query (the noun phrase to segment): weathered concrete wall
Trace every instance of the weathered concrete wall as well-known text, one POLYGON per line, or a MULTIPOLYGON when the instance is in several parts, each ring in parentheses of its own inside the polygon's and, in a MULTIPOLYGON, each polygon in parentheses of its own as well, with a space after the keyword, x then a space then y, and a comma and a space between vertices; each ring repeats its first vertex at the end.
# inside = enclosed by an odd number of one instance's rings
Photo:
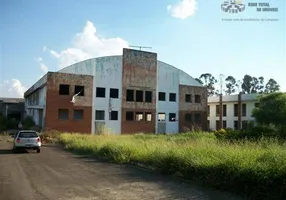
POLYGON ((94 113, 98 110, 105 110, 105 120, 95 120, 95 122, 104 122, 106 127, 108 127, 109 131, 115 134, 121 134, 121 119, 122 113, 121 115, 122 95, 122 56, 111 56, 107 57, 97 58, 95 63, 94 94, 94 107, 93 111, 94 113), (95 93, 96 91, 96 87, 100 87, 105 88, 106 92, 105 94, 105 98, 100 97, 96 97, 95 93), (109 107, 111 107, 111 111, 118 111, 118 120, 109 120, 109 107), (118 98, 110 98, 110 88, 118 89, 119 93, 118 98))
MULTIPOLYGON (((157 72, 157 54, 153 53, 135 50, 127 49, 123 49, 123 61, 122 68, 123 66, 122 79, 122 123, 121 127, 122 133, 147 132, 155 132, 155 122, 156 104, 157 72), (134 97, 137 89, 138 90, 144 91, 144 96, 146 91, 152 91, 152 103, 144 102, 126 102, 126 90, 130 89, 134 90, 134 97), (126 121, 126 111, 130 111, 137 112, 141 111, 144 112, 152 113, 152 120, 147 122, 148 121, 126 121)), ((145 100, 145 96, 143 97, 145 100)))
MULTIPOLYGON (((178 122, 179 116, 179 70, 176 68, 172 66, 165 63, 159 61, 158 64, 158 79, 157 96, 159 92, 164 92, 166 97, 166 101, 159 101, 157 98, 157 109, 156 120, 158 124, 158 113, 165 113, 166 118, 165 125, 166 129, 166 133, 177 133, 179 128, 179 120, 178 122), (176 100, 175 102, 171 101, 169 101, 169 94, 171 93, 175 93, 176 95, 176 100), (176 121, 169 121, 169 113, 175 113, 176 115, 176 121)), ((156 126, 156 132, 158 132, 158 126, 156 126)))
POLYGON ((181 85, 179 87, 179 94, 180 98, 179 103, 180 116, 179 118, 180 122, 179 123, 180 131, 184 131, 186 127, 190 129, 194 126, 199 127, 206 131, 207 127, 207 113, 208 109, 207 104, 207 89, 204 87, 202 87, 181 85), (191 114, 192 116, 192 122, 186 121, 185 117, 186 113, 191 114), (185 102, 185 95, 190 93, 191 97, 191 102, 185 102), (195 95, 200 95, 200 103, 196 103, 195 100, 195 95), (199 115, 200 117, 200 122, 195 122, 195 115, 199 115))
POLYGON ((51 129, 60 130, 58 131, 77 132, 90 133, 92 124, 92 108, 93 86, 93 77, 86 75, 80 75, 60 73, 53 73, 49 72, 47 82, 47 98, 46 112, 45 127, 51 129), (76 102, 77 103, 71 104, 72 96, 75 94, 74 89, 75 85, 84 86, 84 96, 78 96, 76 102), (58 120, 58 109, 69 109, 69 120, 58 120), (69 95, 59 95, 59 84, 66 84, 70 85, 70 90, 69 95), (73 119, 73 112, 75 109, 79 109, 83 110, 83 119, 79 120, 73 119))

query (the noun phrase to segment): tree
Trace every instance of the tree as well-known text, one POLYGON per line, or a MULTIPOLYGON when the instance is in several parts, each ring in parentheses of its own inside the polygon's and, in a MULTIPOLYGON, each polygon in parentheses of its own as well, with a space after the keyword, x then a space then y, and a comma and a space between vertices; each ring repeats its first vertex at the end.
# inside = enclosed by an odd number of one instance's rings
POLYGON ((271 93, 278 92, 280 90, 280 86, 275 80, 271 78, 271 80, 270 78, 265 87, 265 88, 264 92, 267 93, 271 93))
POLYGON ((261 124, 268 125, 273 124, 278 126, 285 125, 286 123, 286 93, 276 92, 278 93, 263 94, 263 95, 259 97, 259 107, 254 109, 253 108, 252 115, 256 120, 257 122, 261 124))
POLYGON ((213 76, 209 73, 204 73, 206 74, 201 74, 201 76, 199 78, 200 81, 199 82, 203 84, 206 88, 207 87, 208 92, 208 96, 210 96, 218 94, 218 92, 215 88, 215 83, 216 85, 217 81, 214 76, 213 76))
POLYGON ((262 76, 258 78, 250 76, 251 75, 245 75, 243 79, 242 86, 241 84, 242 89, 242 93, 244 94, 257 93, 263 93, 264 83, 264 78, 262 76))
POLYGON ((238 86, 236 82, 236 80, 233 76, 229 76, 225 79, 226 83, 226 86, 227 90, 226 88, 225 93, 229 95, 235 92, 237 86, 238 86))
POLYGON ((196 81, 203 85, 203 83, 199 78, 195 78, 196 81))

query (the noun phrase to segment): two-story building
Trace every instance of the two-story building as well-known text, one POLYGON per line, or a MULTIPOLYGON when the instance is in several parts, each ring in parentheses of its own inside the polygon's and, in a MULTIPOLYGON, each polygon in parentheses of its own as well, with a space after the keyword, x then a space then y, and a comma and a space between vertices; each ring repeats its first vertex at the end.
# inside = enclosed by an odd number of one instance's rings
POLYGON ((255 120, 252 116, 252 110, 257 106, 259 106, 257 98, 259 94, 239 94, 235 95, 217 96, 208 97, 208 126, 210 130, 217 130, 223 128, 242 129, 246 129, 249 124, 255 124, 255 120))

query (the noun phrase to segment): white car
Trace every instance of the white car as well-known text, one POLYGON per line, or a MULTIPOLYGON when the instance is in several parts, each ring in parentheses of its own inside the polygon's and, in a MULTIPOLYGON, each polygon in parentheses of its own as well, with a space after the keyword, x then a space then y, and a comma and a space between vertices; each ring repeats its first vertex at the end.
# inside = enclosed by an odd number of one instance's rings
POLYGON ((22 130, 15 134, 14 138, 13 151, 16 152, 19 150, 30 149, 37 150, 37 153, 40 153, 41 143, 41 139, 39 135, 36 131, 28 130, 22 130))

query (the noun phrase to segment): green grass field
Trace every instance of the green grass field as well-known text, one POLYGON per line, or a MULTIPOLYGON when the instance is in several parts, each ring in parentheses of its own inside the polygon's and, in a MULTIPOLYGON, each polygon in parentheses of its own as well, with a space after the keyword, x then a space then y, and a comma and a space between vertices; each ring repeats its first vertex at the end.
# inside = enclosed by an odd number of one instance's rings
POLYGON ((194 133, 173 135, 132 135, 110 136, 98 136, 74 134, 65 133, 60 135, 59 141, 64 144, 65 148, 69 150, 74 150, 82 154, 87 154, 111 160, 117 163, 123 163, 142 164, 164 173, 171 174, 180 174, 183 178, 197 181, 202 184, 207 184, 213 187, 238 193, 256 199, 269 199, 286 198, 286 143, 273 139, 262 139, 256 142, 242 141, 233 143, 220 141, 216 139, 215 135, 211 133, 198 132, 194 133))

